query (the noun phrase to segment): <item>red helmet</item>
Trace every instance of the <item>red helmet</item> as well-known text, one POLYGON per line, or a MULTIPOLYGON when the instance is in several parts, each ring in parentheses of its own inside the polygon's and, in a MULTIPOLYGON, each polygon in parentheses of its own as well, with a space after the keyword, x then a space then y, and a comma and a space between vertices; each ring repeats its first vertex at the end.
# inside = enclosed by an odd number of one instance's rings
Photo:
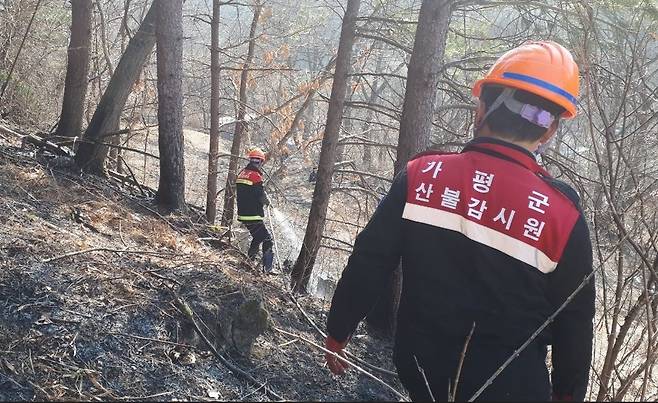
POLYGON ((249 151, 248 156, 249 159, 259 159, 263 162, 266 158, 266 156, 264 152, 259 148, 254 148, 249 151))

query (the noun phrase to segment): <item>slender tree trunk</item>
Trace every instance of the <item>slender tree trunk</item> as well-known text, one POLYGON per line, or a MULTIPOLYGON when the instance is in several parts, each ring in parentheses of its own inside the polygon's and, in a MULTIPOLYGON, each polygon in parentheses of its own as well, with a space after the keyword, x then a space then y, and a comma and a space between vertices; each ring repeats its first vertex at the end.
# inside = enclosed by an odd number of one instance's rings
POLYGON ((213 0, 213 16, 211 24, 211 94, 210 117, 210 134, 207 189, 206 216, 209 223, 214 223, 216 216, 217 182, 218 168, 219 140, 219 99, 220 95, 219 91, 220 83, 219 58, 219 34, 220 0, 213 0))
MULTIPOLYGON (((374 109, 368 109, 364 122, 361 126, 366 138, 370 140, 375 140, 374 131, 370 128, 374 126, 371 122, 374 116, 374 109)), ((374 104, 379 97, 385 85, 382 81, 375 77, 372 87, 372 89, 368 98, 367 103, 370 105, 374 104)), ((363 161, 365 168, 369 169, 372 168, 372 146, 365 144, 363 146, 363 161)), ((383 54, 380 53, 377 58, 375 69, 375 74, 380 74, 383 66, 383 54)))
POLYGON ((317 179, 314 191, 313 200, 303 243, 300 253, 292 270, 291 279, 293 291, 302 292, 306 290, 318 252, 325 224, 327 210, 329 202, 338 141, 344 106, 353 45, 355 40, 356 21, 360 5, 360 0, 348 0, 345 15, 343 19, 333 84, 330 98, 324 137, 322 143, 317 179))
POLYGON ((81 132, 84 110, 84 103, 87 91, 90 55, 92 8, 92 0, 72 0, 72 14, 71 37, 68 49, 68 59, 62 108, 61 114, 55 136, 61 136, 72 137, 79 136, 81 132))
MULTIPOLYGON (((280 155, 282 149, 286 146, 288 141, 293 135, 304 118, 305 114, 312 116, 313 114, 312 107, 313 109, 315 95, 316 95, 319 88, 323 85, 325 81, 331 78, 331 70, 335 63, 335 59, 332 59, 318 77, 314 80, 315 84, 307 92, 305 99, 295 115, 289 128, 282 138, 278 142, 274 143, 268 153, 268 158, 273 160, 280 155), (311 112, 307 113, 307 108, 311 112)), ((307 133, 308 128, 304 125, 304 133, 307 133)))
MULTIPOLYGON (((110 77, 114 74, 114 67, 110 55, 106 31, 106 24, 105 17, 102 5, 100 1, 96 1, 96 7, 99 20, 98 28, 99 28, 101 50, 104 57, 108 73, 110 77)), ((120 165, 119 154, 120 149, 117 147, 109 147, 109 166, 113 169, 119 170, 120 165)), ((120 135, 116 135, 108 138, 106 141, 113 146, 120 146, 120 135)), ((119 130, 120 126, 120 117, 111 129, 110 132, 115 132, 119 130)))
POLYGON ((136 34, 131 38, 125 51, 121 58, 99 103, 76 154, 76 164, 87 172, 99 175, 105 175, 104 166, 108 151, 108 146, 99 143, 106 143, 106 135, 116 130, 123 109, 130 92, 155 44, 156 6, 160 1, 154 1, 136 34))
MULTIPOLYGON (((408 71, 397 152, 397 159, 395 165, 395 174, 399 173, 413 155, 429 147, 432 128, 432 122, 440 70, 443 62, 446 40, 452 9, 450 0, 423 0, 420 11, 418 25, 408 71)), ((402 273, 399 267, 391 278, 390 286, 367 318, 368 325, 374 329, 389 335, 393 335, 402 285, 402 273)))
POLYGON ((246 58, 242 68, 239 92, 239 100, 237 112, 237 118, 232 145, 224 196, 224 204, 221 224, 225 227, 230 227, 233 221, 235 200, 235 182, 237 175, 237 167, 241 151, 241 147, 242 137, 246 128, 245 115, 246 117, 247 91, 247 84, 250 67, 255 49, 256 32, 258 23, 263 4, 257 3, 254 10, 254 15, 251 23, 248 50, 246 58))
POLYGON ((158 106, 160 169, 159 187, 155 198, 158 205, 168 211, 185 210, 185 171, 184 156, 182 75, 183 37, 182 14, 183 0, 157 0, 157 20, 156 27, 157 49, 157 68, 158 106))
MULTIPOLYGON (((121 55, 126 51, 126 40, 129 35, 129 31, 127 23, 131 0, 124 0, 124 11, 121 24, 119 31, 119 35, 121 39, 120 43, 121 49, 121 55)), ((123 149, 117 147, 111 150, 110 158, 114 159, 116 162, 116 169, 118 173, 124 173, 123 149)), ((117 135, 112 138, 111 144, 116 145, 122 145, 128 148, 127 140, 125 144, 122 141, 122 135, 117 135)), ((120 119, 115 127, 118 132, 120 125, 120 119)), ((133 105, 132 113, 134 114, 135 105, 133 105)), ((128 128, 132 131, 132 126, 128 128)), ((130 137, 126 136, 126 140, 130 137)))

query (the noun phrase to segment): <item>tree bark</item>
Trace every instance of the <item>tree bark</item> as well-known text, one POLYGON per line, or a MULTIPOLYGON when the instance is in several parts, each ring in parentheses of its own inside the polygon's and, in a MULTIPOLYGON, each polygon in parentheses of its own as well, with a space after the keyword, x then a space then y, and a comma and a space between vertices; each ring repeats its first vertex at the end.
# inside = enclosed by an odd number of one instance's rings
POLYGON ((207 191, 206 214, 207 219, 210 224, 215 223, 216 213, 217 185, 219 142, 219 99, 220 95, 219 91, 220 85, 219 54, 219 34, 220 0, 213 0, 213 16, 211 24, 211 94, 210 117, 210 129, 209 152, 208 170, 207 191))
POLYGON ((240 155, 242 138, 246 128, 245 115, 246 117, 247 91, 247 85, 250 65, 251 65, 255 48, 256 33, 258 22, 262 8, 262 4, 256 2, 254 11, 254 15, 251 23, 249 41, 247 55, 241 71, 239 94, 239 101, 237 111, 237 117, 230 157, 224 197, 224 204, 221 224, 225 227, 230 227, 233 221, 235 205, 235 182, 237 175, 237 167, 240 155))
POLYGON ((291 284, 294 292, 302 292, 306 290, 320 245, 325 224, 327 210, 329 202, 338 142, 344 106, 351 60, 352 49, 355 41, 356 21, 360 5, 360 0, 348 0, 342 25, 333 84, 330 98, 324 137, 323 138, 318 169, 312 204, 302 248, 291 273, 291 284))
MULTIPOLYGON (((451 14, 452 0, 423 0, 420 11, 418 25, 409 66, 400 129, 395 170, 396 175, 403 170, 410 158, 417 153, 429 147, 432 128, 432 121, 440 72, 443 61, 446 41, 451 14)), ((397 313, 403 281, 401 269, 399 266, 392 276, 389 286, 367 318, 367 322, 370 328, 388 335, 394 335, 397 313)))
POLYGON ((101 175, 105 174, 105 162, 109 147, 98 143, 104 143, 103 139, 106 134, 116 131, 122 111, 133 86, 155 44, 156 6, 159 1, 154 1, 136 34, 131 38, 125 51, 120 60, 96 109, 76 154, 76 162, 80 168, 90 173, 101 175))
POLYGON ((156 36, 157 40, 157 68, 158 108, 160 171, 159 187, 155 199, 157 204, 168 211, 185 210, 185 177, 183 123, 183 97, 182 88, 183 36, 182 13, 183 0, 156 0, 157 8, 156 36))
POLYGON ((72 0, 72 14, 71 37, 68 49, 68 60, 62 109, 55 136, 74 137, 79 136, 81 132, 84 110, 84 103, 87 91, 90 55, 92 8, 92 0, 72 0))

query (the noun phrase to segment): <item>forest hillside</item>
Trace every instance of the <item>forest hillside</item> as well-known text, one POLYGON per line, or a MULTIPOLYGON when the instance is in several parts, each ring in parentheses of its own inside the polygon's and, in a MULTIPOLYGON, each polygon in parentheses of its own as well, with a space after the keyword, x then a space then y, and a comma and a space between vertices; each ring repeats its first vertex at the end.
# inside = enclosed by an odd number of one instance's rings
MULTIPOLYGON (((461 151, 481 128, 482 107, 472 88, 506 52, 533 41, 560 43, 577 66, 568 100, 574 116, 556 118, 552 139, 535 152, 538 165, 580 195, 579 208, 591 238, 593 271, 579 286, 595 285, 592 357, 585 399, 600 401, 658 401, 658 2, 654 0, 226 0, 0 0, 0 400, 405 400, 407 396, 390 360, 404 276, 396 269, 347 348, 358 367, 345 378, 332 377, 323 359, 327 315, 337 284, 361 232, 413 155, 430 149, 443 154, 461 151), (236 217, 237 181, 252 152, 262 164, 261 183, 272 204, 264 208, 263 227, 272 233, 273 275, 264 275, 265 250, 248 260, 250 233, 236 217)), ((541 325, 550 326, 558 310, 541 325)))
MULTIPOLYGON (((323 325, 326 313, 313 297, 294 298, 280 277, 263 275, 258 268, 246 263, 240 249, 201 238, 194 214, 163 217, 153 210, 138 190, 115 180, 94 179, 49 156, 35 155, 34 147, 21 148, 21 140, 0 134, 0 207, 3 218, 0 234, 0 290, 1 400, 275 400, 279 398, 287 400, 391 400, 397 396, 383 385, 356 371, 340 381, 331 378, 323 364, 323 353, 315 346, 323 344, 323 337, 314 327, 323 325), (197 325, 230 366, 223 364, 196 333, 178 301, 183 301, 192 311, 197 325), (251 347, 248 340, 263 332, 251 347), (232 324, 239 317, 246 325, 232 324), (251 379, 236 374, 243 370, 251 379)), ((392 369, 388 344, 362 333, 356 335, 349 350, 372 365, 392 369)), ((376 376, 400 390, 395 377, 375 369, 376 376)))

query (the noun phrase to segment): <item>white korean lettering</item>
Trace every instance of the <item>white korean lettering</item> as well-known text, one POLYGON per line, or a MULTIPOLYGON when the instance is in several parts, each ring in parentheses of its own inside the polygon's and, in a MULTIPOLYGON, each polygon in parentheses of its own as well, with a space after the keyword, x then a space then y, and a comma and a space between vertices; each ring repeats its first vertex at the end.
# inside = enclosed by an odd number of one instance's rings
POLYGON ((493 222, 501 221, 505 226, 505 230, 509 230, 512 224, 513 219, 515 214, 515 210, 511 210, 508 217, 506 219, 506 209, 502 208, 498 215, 494 218, 493 222))
POLYGON ((432 178, 436 179, 438 175, 438 173, 443 170, 442 169, 443 161, 430 161, 427 166, 427 167, 420 172, 425 173, 432 171, 433 169, 434 171, 432 177, 432 178))
POLYGON ((488 193, 492 184, 494 178, 494 174, 490 174, 477 170, 476 169, 473 179, 473 189, 480 193, 488 193))
POLYGON ((424 183, 422 183, 419 187, 415 189, 416 193, 416 200, 424 202, 429 202, 430 197, 433 192, 433 184, 429 184, 429 186, 424 183))
POLYGON ((540 207, 545 206, 549 206, 548 200, 548 196, 542 194, 536 191, 532 191, 532 195, 528 196, 529 203, 528 206, 529 208, 542 214, 545 214, 545 210, 540 207))
POLYGON ((455 210, 457 207, 460 200, 460 190, 451 190, 450 188, 446 187, 442 195, 442 199, 441 206, 455 210))
POLYGON ((481 220, 483 213, 487 208, 486 205, 486 201, 482 201, 471 197, 468 207, 469 206, 468 216, 472 217, 478 220, 481 220))
POLYGON ((545 225, 545 223, 538 220, 534 218, 529 218, 524 226, 525 231, 524 232, 524 236, 528 238, 533 240, 538 241, 545 225))

